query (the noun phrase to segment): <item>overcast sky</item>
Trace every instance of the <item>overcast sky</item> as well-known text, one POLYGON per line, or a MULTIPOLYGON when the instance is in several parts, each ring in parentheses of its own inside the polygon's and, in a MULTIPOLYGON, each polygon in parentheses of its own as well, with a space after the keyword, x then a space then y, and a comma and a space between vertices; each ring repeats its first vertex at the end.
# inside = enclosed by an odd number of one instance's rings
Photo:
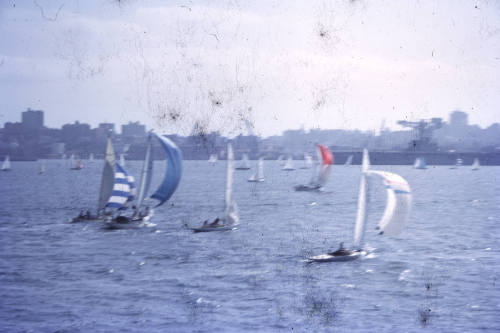
POLYGON ((50 0, 22 1, 0 0, 0 123, 20 120, 20 112, 28 107, 45 110, 47 127, 56 127, 77 120, 95 125, 105 121, 120 124, 138 120, 163 132, 188 134, 195 123, 208 130, 218 130, 227 135, 235 135, 251 126, 256 134, 268 136, 290 128, 308 128, 379 129, 384 118, 386 127, 400 129, 395 121, 435 117, 447 118, 452 109, 467 111, 471 123, 485 127, 500 120, 500 1, 375 1, 352 0, 296 1, 218 1, 50 0))

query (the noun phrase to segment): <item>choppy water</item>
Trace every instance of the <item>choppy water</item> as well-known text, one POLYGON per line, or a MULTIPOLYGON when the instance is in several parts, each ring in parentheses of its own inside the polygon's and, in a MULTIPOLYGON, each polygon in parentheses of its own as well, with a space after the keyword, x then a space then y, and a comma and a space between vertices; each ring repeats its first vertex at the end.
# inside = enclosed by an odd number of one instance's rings
MULTIPOLYGON (((82 208, 95 207, 102 161, 87 162, 83 171, 72 171, 61 161, 48 161, 46 175, 37 175, 38 164, 33 162, 13 162, 13 171, 0 173, 0 330, 7 332, 110 332, 324 332, 480 332, 500 330, 500 290, 498 281, 500 262, 500 167, 484 167, 474 172, 465 167, 459 170, 437 167, 423 171, 404 166, 375 168, 399 173, 409 181, 414 193, 414 208, 406 231, 397 238, 378 236, 373 228, 385 205, 384 189, 380 184, 374 189, 370 224, 365 239, 373 252, 362 260, 346 263, 305 264, 300 259, 336 248, 340 241, 351 242, 360 173, 360 166, 335 166, 325 193, 297 193, 292 190, 292 185, 308 182, 310 170, 282 172, 276 162, 265 162, 266 183, 246 183, 252 171, 235 171, 234 195, 239 205, 241 225, 233 232, 192 234, 183 224, 197 226, 206 218, 214 218, 223 206, 225 162, 212 166, 205 161, 186 161, 180 187, 168 204, 155 210, 156 227, 136 230, 103 231, 99 223, 67 223, 82 208)), ((128 162, 128 169, 138 178, 140 162, 128 162)), ((162 162, 157 162, 154 168, 161 169, 162 162)))

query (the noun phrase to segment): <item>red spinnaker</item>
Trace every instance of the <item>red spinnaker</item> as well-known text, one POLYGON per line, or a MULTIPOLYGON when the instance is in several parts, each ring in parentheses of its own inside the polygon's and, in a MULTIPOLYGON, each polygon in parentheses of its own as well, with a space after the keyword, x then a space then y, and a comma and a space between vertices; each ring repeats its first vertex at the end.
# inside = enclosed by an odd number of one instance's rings
POLYGON ((325 165, 330 165, 334 163, 334 157, 330 150, 327 147, 320 144, 318 144, 318 147, 321 153, 322 159, 322 164, 325 165))

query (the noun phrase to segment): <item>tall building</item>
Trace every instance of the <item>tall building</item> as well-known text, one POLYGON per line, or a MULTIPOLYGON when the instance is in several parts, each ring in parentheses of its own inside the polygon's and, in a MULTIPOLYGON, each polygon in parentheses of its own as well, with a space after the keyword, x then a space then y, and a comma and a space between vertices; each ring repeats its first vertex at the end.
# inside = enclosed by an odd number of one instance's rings
POLYGON ((146 132, 146 127, 138 122, 128 122, 130 123, 121 126, 121 134, 126 137, 143 136, 145 136, 146 132))
POLYGON ((40 129, 43 128, 44 124, 44 112, 40 110, 32 110, 28 107, 27 111, 22 112, 22 125, 24 130, 27 131, 35 131, 40 129))
POLYGON ((112 132, 114 133, 115 129, 115 124, 111 123, 100 123, 98 126, 99 129, 103 130, 107 133, 112 132))
POLYGON ((464 112, 460 111, 452 111, 450 115, 449 122, 451 126, 456 127, 460 127, 467 126, 468 124, 468 114, 464 112))

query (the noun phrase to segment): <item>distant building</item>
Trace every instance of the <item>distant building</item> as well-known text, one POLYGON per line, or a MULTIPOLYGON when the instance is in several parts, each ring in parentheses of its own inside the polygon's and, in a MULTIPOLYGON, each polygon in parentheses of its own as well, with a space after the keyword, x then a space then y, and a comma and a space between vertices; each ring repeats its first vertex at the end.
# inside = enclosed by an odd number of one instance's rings
POLYGON ((456 127, 460 127, 467 126, 468 124, 468 114, 464 112, 460 111, 454 111, 450 113, 449 122, 451 126, 456 127))
POLYGON ((138 122, 128 122, 130 123, 121 126, 121 132, 122 136, 126 137, 145 136, 146 134, 146 126, 141 124, 138 122))
POLYGON ((80 142, 84 138, 90 138, 90 125, 82 123, 77 122, 76 120, 74 124, 66 124, 62 126, 62 136, 63 142, 67 143, 70 147, 80 142))
POLYGON ((107 133, 111 132, 114 133, 115 129, 115 124, 111 123, 100 123, 98 126, 99 129, 103 130, 107 133))
POLYGON ((44 112, 40 110, 32 110, 28 107, 27 111, 22 112, 22 124, 24 131, 36 131, 44 127, 44 112))

